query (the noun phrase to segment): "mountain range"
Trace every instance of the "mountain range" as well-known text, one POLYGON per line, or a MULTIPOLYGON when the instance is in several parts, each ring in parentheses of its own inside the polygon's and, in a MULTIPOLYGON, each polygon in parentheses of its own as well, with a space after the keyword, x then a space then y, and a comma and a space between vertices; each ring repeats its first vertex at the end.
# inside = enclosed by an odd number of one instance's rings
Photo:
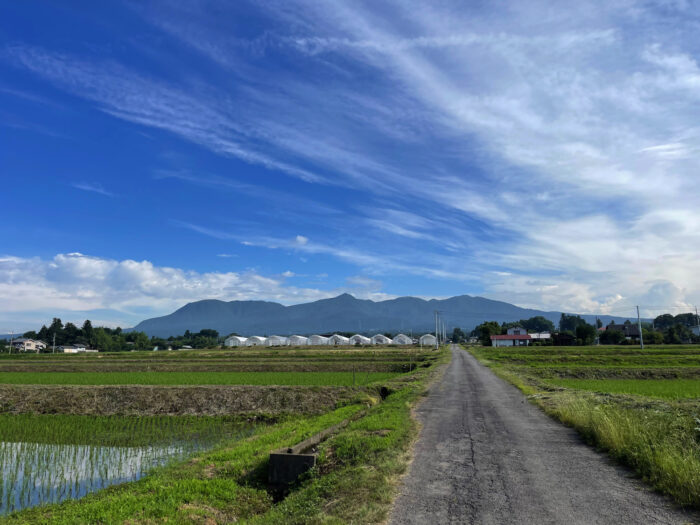
MULTIPOLYGON (((456 326, 468 331, 484 321, 510 322, 541 315, 556 324, 561 316, 559 312, 523 308, 504 302, 466 295, 442 299, 427 300, 414 297, 402 297, 384 301, 360 300, 349 294, 343 294, 334 298, 324 299, 308 303, 286 306, 274 302, 258 301, 237 301, 203 300, 189 303, 169 315, 145 320, 134 327, 134 331, 142 331, 151 336, 168 337, 182 334, 187 330, 194 332, 207 328, 217 330, 222 336, 234 333, 242 335, 279 335, 341 332, 353 332, 371 334, 387 332, 407 332, 419 333, 435 331, 434 313, 437 309, 450 332, 456 326)), ((591 324, 598 317, 606 324, 613 320, 621 323, 625 318, 602 315, 581 315, 591 324)))

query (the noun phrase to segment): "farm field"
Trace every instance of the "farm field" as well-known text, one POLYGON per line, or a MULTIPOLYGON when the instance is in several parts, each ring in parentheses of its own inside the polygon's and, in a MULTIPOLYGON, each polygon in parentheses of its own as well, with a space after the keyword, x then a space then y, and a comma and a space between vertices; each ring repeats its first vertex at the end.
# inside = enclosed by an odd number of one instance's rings
POLYGON ((224 523, 243 519, 267 523, 274 514, 306 516, 309 511, 321 516, 364 515, 363 522, 382 521, 390 502, 390 481, 405 466, 405 459, 397 459, 408 446, 415 430, 409 408, 444 353, 411 349, 322 349, 286 349, 214 350, 179 352, 131 352, 123 354, 1 356, 0 361, 0 469, 4 478, 0 490, 0 523, 152 522, 157 521, 224 523), (350 416, 359 419, 321 445, 320 470, 278 502, 266 485, 267 454, 274 449, 293 444, 350 416), (338 487, 331 500, 341 507, 325 505, 318 488, 329 483, 338 487), (378 494, 359 506, 354 504, 364 487, 374 487, 378 494), (129 407, 122 415, 118 406, 129 407))
POLYGON ((395 377, 398 373, 380 372, 355 373, 351 372, 0 372, 0 384, 88 385, 291 385, 328 385, 345 386, 364 385, 377 381, 383 381, 395 377))
POLYGON ((643 349, 628 346, 500 348, 470 346, 469 351, 503 378, 520 388, 532 401, 561 422, 577 429, 586 440, 609 453, 612 457, 636 470, 645 480, 683 505, 700 508, 700 419, 700 346, 654 346, 643 349))
POLYGON ((676 399, 687 398, 700 398, 700 380, 678 379, 550 379, 546 382, 554 385, 574 389, 586 390, 595 392, 629 394, 662 398, 676 399))

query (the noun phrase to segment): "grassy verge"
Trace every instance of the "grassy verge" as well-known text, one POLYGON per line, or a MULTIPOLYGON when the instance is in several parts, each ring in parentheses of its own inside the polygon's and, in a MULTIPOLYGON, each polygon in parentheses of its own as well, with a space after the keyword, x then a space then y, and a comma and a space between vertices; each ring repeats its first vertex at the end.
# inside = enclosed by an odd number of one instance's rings
MULTIPOLYGON (((433 372, 434 368, 422 368, 411 374, 400 376, 387 384, 393 392, 381 404, 368 397, 364 403, 351 404, 316 417, 298 417, 270 427, 259 427, 251 437, 230 443, 186 461, 159 470, 137 482, 112 487, 79 500, 27 510, 1 518, 0 523, 130 523, 285 523, 377 523, 385 519, 393 497, 398 476, 405 470, 410 446, 417 429, 410 413, 412 405, 424 391, 426 382, 433 372), (265 484, 268 454, 271 450, 292 445, 321 430, 347 418, 362 410, 367 411, 365 416, 353 422, 320 445, 318 467, 295 486, 283 501, 275 503, 265 484)), ((442 352, 441 359, 448 359, 448 352, 442 352)))
MULTIPOLYGON (((576 429, 589 443, 605 451, 616 460, 631 467, 649 484, 672 497, 681 505, 700 508, 700 422, 697 401, 664 400, 642 395, 613 394, 620 380, 603 380, 596 383, 598 394, 582 389, 566 388, 566 380, 544 379, 523 364, 523 353, 519 353, 516 366, 511 365, 500 351, 491 356, 489 348, 469 348, 471 352, 484 364, 492 368, 496 374, 520 388, 532 401, 561 422, 576 429)), ((632 381, 637 384, 635 393, 672 392, 681 393, 687 385, 681 383, 674 385, 677 379, 668 379, 664 386, 653 380, 632 381), (652 381, 646 386, 642 385, 646 381, 652 381)), ((599 354, 593 356, 594 361, 603 359, 599 354)), ((550 352, 557 353, 557 348, 550 348, 550 352)))

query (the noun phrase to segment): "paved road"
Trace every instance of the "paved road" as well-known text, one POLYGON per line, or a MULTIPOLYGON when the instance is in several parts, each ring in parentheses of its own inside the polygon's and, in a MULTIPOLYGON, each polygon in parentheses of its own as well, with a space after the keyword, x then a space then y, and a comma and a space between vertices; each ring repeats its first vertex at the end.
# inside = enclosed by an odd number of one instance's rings
POLYGON ((416 411, 423 426, 415 451, 415 459, 404 481, 391 517, 391 524, 566 524, 608 524, 623 525, 700 523, 700 518, 677 509, 664 498, 648 490, 625 469, 612 465, 606 457, 584 444, 574 431, 554 421, 528 402, 518 390, 500 379, 465 351, 453 346, 452 359, 442 380, 434 384, 427 398, 416 411))

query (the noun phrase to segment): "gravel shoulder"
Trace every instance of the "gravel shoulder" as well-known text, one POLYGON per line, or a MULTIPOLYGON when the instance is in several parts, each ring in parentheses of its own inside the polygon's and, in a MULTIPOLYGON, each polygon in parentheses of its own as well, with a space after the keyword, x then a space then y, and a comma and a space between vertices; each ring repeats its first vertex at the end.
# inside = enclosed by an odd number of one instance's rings
POLYGON ((414 451, 414 458, 408 474, 404 479, 390 519, 391 524, 465 523, 482 524, 612 524, 619 525, 700 523, 700 515, 678 508, 666 498, 653 492, 636 479, 629 470, 616 465, 584 443, 575 431, 556 422, 528 402, 519 390, 497 377, 466 351, 452 346, 452 359, 442 379, 434 383, 427 398, 416 410, 422 429, 414 451))

